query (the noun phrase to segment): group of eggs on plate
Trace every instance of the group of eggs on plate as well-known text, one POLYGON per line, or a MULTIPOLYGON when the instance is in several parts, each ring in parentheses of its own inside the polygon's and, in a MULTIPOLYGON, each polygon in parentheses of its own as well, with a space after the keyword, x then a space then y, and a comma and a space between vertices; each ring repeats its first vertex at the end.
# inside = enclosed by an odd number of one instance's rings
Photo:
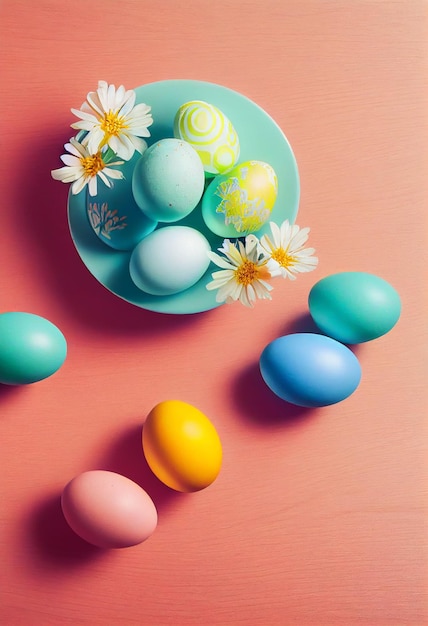
POLYGON ((142 155, 137 154, 121 167, 125 179, 116 181, 113 188, 99 187, 96 198, 88 197, 87 212, 92 229, 103 242, 115 249, 131 251, 129 268, 131 279, 140 290, 155 296, 166 296, 181 292, 195 284, 205 273, 210 263, 207 253, 211 248, 207 239, 201 231, 188 225, 178 224, 200 205, 202 222, 209 231, 220 237, 237 238, 260 229, 269 217, 277 198, 278 186, 277 176, 271 165, 262 161, 252 160, 239 163, 240 141, 231 121, 214 105, 201 101, 189 101, 180 106, 175 115, 173 129, 174 137, 161 139, 146 149, 142 155))
MULTIPOLYGON (((394 288, 384 280, 374 275, 361 272, 344 272, 325 277, 314 285, 309 294, 309 311, 315 323, 323 334, 307 333, 294 333, 275 339, 263 349, 259 361, 261 374, 268 387, 280 398, 298 406, 317 407, 338 403, 353 393, 360 383, 361 367, 353 351, 346 345, 370 341, 387 333, 397 323, 401 310, 400 298, 394 288)), ((88 542, 103 548, 119 548, 132 546, 147 540, 156 529, 158 518, 156 507, 149 494, 139 485, 123 475, 105 470, 91 470, 74 477, 63 489, 61 501, 64 517, 75 533, 88 542)), ((214 424, 198 408, 179 400, 168 400, 159 403, 151 410, 142 427, 142 451, 149 466, 157 478, 171 489, 182 492, 195 492, 207 487, 218 477, 222 462, 222 445, 214 424)), ((51 375, 59 369, 66 358, 67 346, 64 335, 54 324, 42 317, 24 312, 0 313, 0 383, 14 385, 33 383, 51 375)))

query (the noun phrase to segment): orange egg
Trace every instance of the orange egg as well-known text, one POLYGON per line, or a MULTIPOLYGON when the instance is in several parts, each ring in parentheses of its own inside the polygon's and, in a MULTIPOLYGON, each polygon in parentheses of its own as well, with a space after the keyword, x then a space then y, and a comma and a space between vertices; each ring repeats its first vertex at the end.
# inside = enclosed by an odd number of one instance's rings
POLYGON ((178 400, 162 401, 154 407, 149 414, 144 425, 142 438, 143 450, 148 464, 155 475, 164 483, 172 489, 183 492, 194 492, 205 488, 215 480, 220 471, 222 459, 222 447, 217 431, 211 422, 201 411, 189 404, 178 400))

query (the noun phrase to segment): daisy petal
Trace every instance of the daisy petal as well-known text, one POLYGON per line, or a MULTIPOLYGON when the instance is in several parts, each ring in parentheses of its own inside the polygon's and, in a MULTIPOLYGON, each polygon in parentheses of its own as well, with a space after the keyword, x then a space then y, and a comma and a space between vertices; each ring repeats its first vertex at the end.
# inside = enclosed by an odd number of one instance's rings
POLYGON ((88 183, 88 187, 89 195, 92 196, 96 196, 97 194, 97 177, 95 176, 91 178, 90 178, 88 183))
POLYGON ((70 124, 71 128, 78 130, 82 130, 89 131, 94 127, 94 124, 91 122, 83 120, 81 120, 81 121, 70 124))
POLYGON ((114 142, 115 147, 115 151, 119 157, 127 161, 133 156, 135 149, 133 144, 128 138, 126 134, 122 134, 122 135, 114 137, 114 136, 110 138, 109 143, 110 147, 112 147, 110 142, 112 138, 118 140, 114 142))
POLYGON ((87 112, 83 110, 79 110, 72 108, 71 111, 72 113, 83 120, 87 121, 93 124, 97 124, 97 118, 91 113, 87 112))
POLYGON ((217 254, 213 252, 207 252, 208 256, 212 262, 213 262, 219 267, 224 268, 222 269, 234 270, 235 268, 236 267, 221 257, 217 254))
POLYGON ((79 166, 80 162, 80 158, 76 156, 69 154, 65 154, 60 157, 64 164, 68 166, 79 166))
POLYGON ((103 174, 109 177, 109 178, 118 179, 123 179, 124 175, 121 171, 110 168, 105 168, 104 171, 99 173, 100 175, 103 174))
POLYGON ((85 138, 85 142, 87 146, 87 149, 90 154, 96 154, 99 150, 102 142, 104 138, 104 134, 102 130, 97 127, 94 127, 85 138))
POLYGON ((128 91, 124 98, 120 108, 120 116, 128 116, 134 108, 135 112, 134 104, 135 106, 135 103, 136 95, 134 91, 130 90, 131 91, 128 91))
MULTIPOLYGON (((98 92, 92 92, 87 95, 87 102, 89 106, 89 109, 96 113, 98 116, 102 117, 103 115, 104 107, 98 92)), ((86 110, 86 107, 83 109, 82 105, 81 109, 86 110)))
POLYGON ((129 135, 129 138, 132 142, 134 146, 135 150, 137 150, 140 154, 144 153, 148 146, 146 141, 134 135, 129 135))
POLYGON ((66 143, 64 147, 69 152, 80 158, 88 155, 86 148, 74 138, 70 138, 70 143, 66 143))
POLYGON ((81 177, 74 182, 71 188, 72 194, 76 195, 76 194, 80 193, 87 183, 87 179, 81 177))

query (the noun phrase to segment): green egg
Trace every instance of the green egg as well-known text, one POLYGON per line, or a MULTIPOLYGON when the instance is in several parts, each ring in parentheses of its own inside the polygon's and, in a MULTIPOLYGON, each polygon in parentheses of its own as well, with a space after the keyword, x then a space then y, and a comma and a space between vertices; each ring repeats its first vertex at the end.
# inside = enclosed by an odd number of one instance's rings
POLYGON ((390 331, 398 321, 401 311, 401 302, 398 293, 387 281, 373 274, 362 272, 342 272, 325 277, 316 283, 310 291, 308 300, 309 310, 314 322, 323 333, 343 343, 350 344, 356 344, 366 342, 378 338, 390 331))
POLYGON ((11 385, 27 384, 37 382, 50 376, 61 367, 66 357, 67 347, 65 338, 61 331, 50 321, 40 316, 24 312, 7 312, 0 315, 0 383, 11 385))

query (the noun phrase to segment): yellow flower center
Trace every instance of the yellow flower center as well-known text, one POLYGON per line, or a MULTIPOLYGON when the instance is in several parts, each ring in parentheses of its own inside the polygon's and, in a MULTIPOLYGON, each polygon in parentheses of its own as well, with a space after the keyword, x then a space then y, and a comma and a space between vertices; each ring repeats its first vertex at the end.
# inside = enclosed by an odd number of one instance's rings
POLYGON ((104 169, 105 165, 100 152, 95 153, 97 154, 91 156, 83 157, 80 160, 84 170, 84 175, 89 178, 96 176, 98 172, 104 169))
POLYGON ((288 254, 283 248, 278 248, 272 253, 271 258, 279 263, 279 265, 285 268, 289 267, 294 264, 295 264, 296 260, 293 256, 288 254))
POLYGON ((117 115, 117 113, 109 111, 111 112, 106 112, 100 126, 101 130, 109 137, 119 135, 122 130, 127 127, 124 122, 124 118, 117 115))
POLYGON ((259 271, 258 267, 255 263, 248 260, 245 260, 240 267, 235 270, 235 277, 237 282, 242 285, 247 286, 253 283, 257 279, 259 275, 259 271))

